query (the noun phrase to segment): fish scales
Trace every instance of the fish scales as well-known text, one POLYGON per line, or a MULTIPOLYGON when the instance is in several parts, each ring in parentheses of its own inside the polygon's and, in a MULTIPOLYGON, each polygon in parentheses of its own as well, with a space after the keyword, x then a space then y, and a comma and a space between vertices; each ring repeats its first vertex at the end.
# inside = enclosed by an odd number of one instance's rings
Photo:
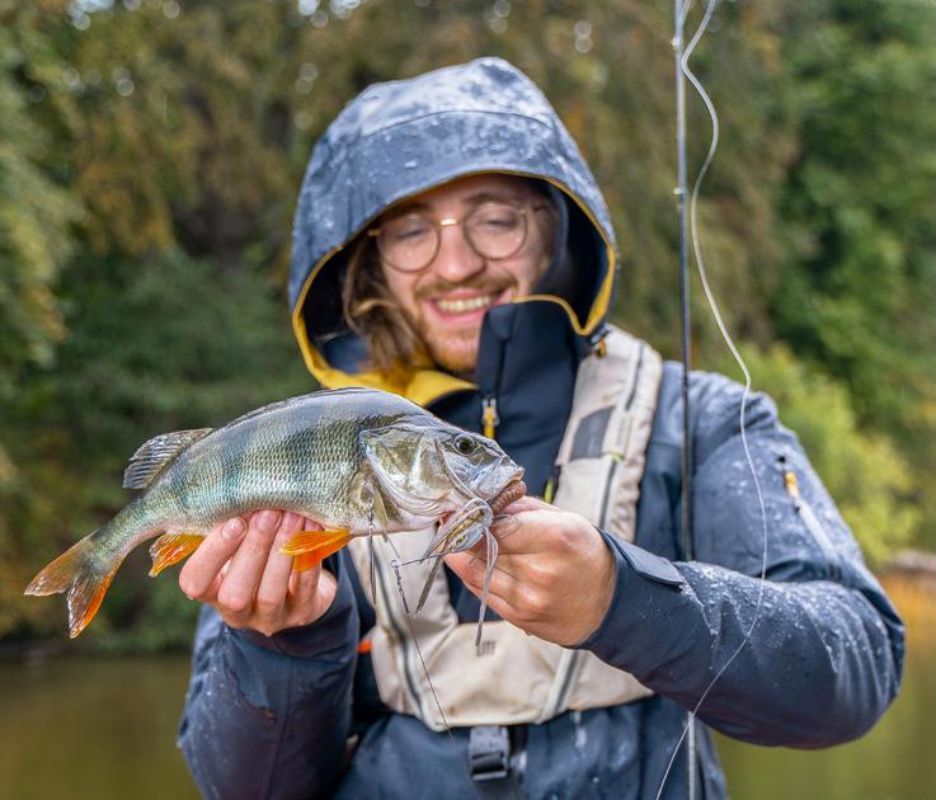
POLYGON ((203 429, 166 434, 149 441, 134 455, 124 484, 143 491, 111 520, 44 568, 26 589, 28 595, 67 592, 71 635, 75 636, 91 621, 123 557, 142 542, 166 533, 153 547, 154 573, 188 556, 215 525, 229 518, 267 507, 297 512, 342 535, 329 541, 312 533, 286 553, 319 560, 345 543, 350 536, 418 530, 439 524, 440 546, 469 547, 491 519, 491 503, 522 486, 522 471, 494 442, 441 421, 414 404, 395 395, 365 388, 317 392, 254 410, 216 430, 203 429))
POLYGON ((174 517, 176 529, 204 530, 248 507, 275 507, 300 512, 315 512, 314 517, 323 524, 347 521, 347 487, 365 464, 357 438, 358 430, 391 424, 401 416, 371 415, 362 419, 354 405, 343 409, 321 408, 310 402, 298 415, 295 407, 279 409, 266 415, 254 415, 212 433, 186 450, 151 489, 152 501, 162 509, 156 516, 174 517))

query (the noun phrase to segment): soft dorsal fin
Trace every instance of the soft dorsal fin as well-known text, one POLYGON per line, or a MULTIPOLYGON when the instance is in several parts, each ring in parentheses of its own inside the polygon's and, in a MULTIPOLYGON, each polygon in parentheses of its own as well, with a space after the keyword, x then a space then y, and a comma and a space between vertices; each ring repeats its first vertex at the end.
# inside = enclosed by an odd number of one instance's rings
POLYGON ((160 471, 180 453, 194 443, 212 432, 213 428, 204 428, 172 432, 159 435, 145 442, 132 456, 123 476, 123 487, 130 489, 145 489, 160 471))

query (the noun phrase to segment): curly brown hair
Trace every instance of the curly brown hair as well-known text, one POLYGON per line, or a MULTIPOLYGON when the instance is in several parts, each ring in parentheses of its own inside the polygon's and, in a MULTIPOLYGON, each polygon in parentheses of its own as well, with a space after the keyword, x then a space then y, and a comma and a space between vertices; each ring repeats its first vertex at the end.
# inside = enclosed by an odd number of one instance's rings
POLYGON ((342 309, 345 320, 351 330, 363 339, 369 351, 372 368, 381 373, 391 375, 407 371, 413 362, 427 360, 428 356, 421 337, 409 316, 392 295, 384 278, 378 254, 372 238, 362 234, 351 244, 342 291, 342 309))

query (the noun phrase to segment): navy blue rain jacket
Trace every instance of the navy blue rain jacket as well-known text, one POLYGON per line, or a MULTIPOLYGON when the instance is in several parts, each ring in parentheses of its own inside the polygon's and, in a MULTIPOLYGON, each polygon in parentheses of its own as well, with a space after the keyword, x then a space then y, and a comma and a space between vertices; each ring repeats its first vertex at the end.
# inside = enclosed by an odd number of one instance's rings
MULTIPOLYGON (((563 714, 541 725, 527 726, 524 753, 514 760, 522 790, 531 798, 681 798, 687 796, 687 762, 681 744, 689 709, 697 709, 699 797, 723 798, 727 791, 707 727, 756 744, 819 748, 861 736, 878 719, 899 689, 904 629, 794 435, 779 423, 773 402, 759 394, 747 400, 744 428, 765 507, 761 509, 740 436, 741 387, 715 374, 692 374, 690 427, 695 447, 693 507, 695 560, 686 562, 680 549, 680 454, 682 426, 678 365, 666 364, 641 488, 635 545, 605 537, 615 557, 618 587, 602 625, 580 646, 634 675, 657 695, 627 705, 563 714), (798 479, 801 498, 791 497, 783 477, 791 471, 798 479), (673 751, 681 748, 664 783, 673 751)), ((498 59, 483 59, 404 81, 372 86, 343 111, 314 149, 297 210, 290 296, 294 328, 308 367, 324 386, 376 385, 360 341, 345 328, 337 299, 347 245, 390 204, 462 175, 490 171, 525 175, 544 181, 559 211, 554 260, 537 289, 567 302, 525 302, 491 309, 483 325, 476 381, 416 370, 400 391, 464 428, 479 430, 482 397, 497 397, 500 443, 526 470, 530 491, 542 494, 565 427, 577 365, 603 327, 614 273, 615 244, 604 200, 574 143, 541 92, 516 69, 498 59)), ((467 730, 435 734, 415 718, 392 713, 379 702, 369 658, 357 655, 357 642, 375 622, 349 558, 342 553, 325 562, 339 582, 335 603, 315 624, 269 636, 227 627, 211 609, 204 609, 196 635, 193 672, 178 740, 200 789, 208 797, 472 798, 478 795, 468 772, 467 730), (346 743, 353 733, 359 741, 352 754, 346 743)), ((451 599, 463 622, 477 617, 478 601, 449 573, 451 599)))

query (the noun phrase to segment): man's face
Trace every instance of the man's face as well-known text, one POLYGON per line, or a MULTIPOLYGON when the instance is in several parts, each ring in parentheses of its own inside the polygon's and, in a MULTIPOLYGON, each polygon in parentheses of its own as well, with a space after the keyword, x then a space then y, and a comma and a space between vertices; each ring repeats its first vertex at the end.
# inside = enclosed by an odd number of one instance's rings
POLYGON ((521 178, 494 174, 483 174, 463 178, 413 198, 384 215, 378 223, 404 215, 416 213, 435 223, 450 221, 440 228, 439 251, 425 268, 417 272, 401 272, 381 259, 383 273, 390 291, 411 319, 437 365, 456 374, 470 375, 476 366, 481 325, 486 309, 529 294, 551 259, 553 216, 547 202, 521 178), (467 240, 463 224, 451 224, 450 220, 462 220, 478 207, 490 202, 505 203, 525 213, 526 238, 517 252, 506 258, 491 259, 480 255, 467 240))

